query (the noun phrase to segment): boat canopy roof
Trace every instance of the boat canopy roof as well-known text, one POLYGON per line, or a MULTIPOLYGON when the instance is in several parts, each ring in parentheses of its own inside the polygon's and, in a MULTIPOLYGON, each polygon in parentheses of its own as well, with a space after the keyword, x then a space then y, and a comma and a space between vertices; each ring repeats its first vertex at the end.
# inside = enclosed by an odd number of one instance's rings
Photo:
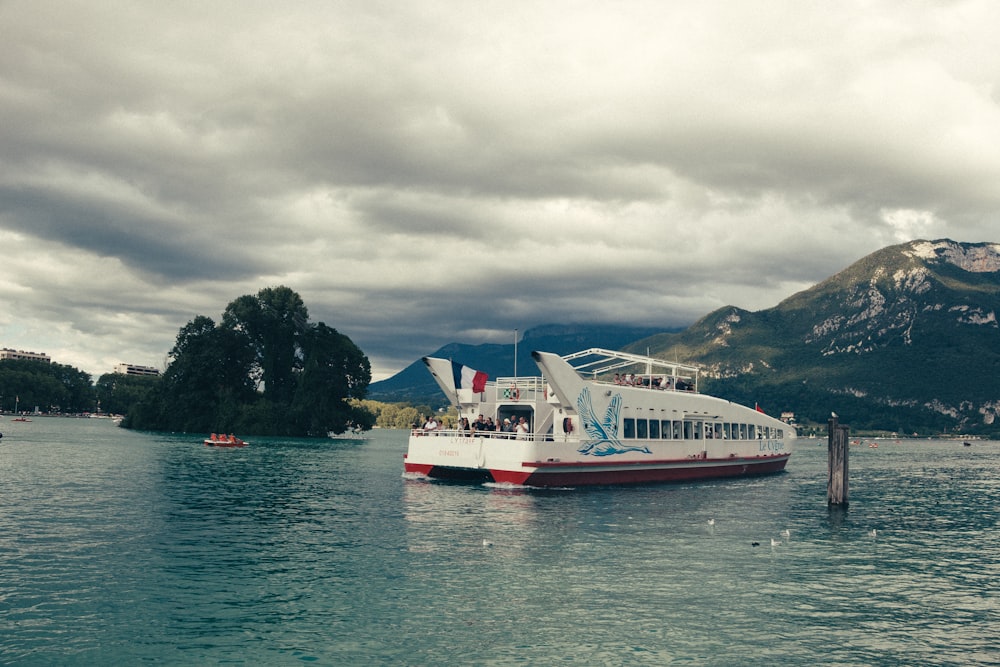
POLYGON ((589 375, 594 379, 606 374, 624 369, 630 369, 630 372, 643 376, 666 375, 671 377, 697 380, 700 371, 700 367, 659 359, 652 357, 599 348, 592 348, 561 357, 583 376, 589 375))

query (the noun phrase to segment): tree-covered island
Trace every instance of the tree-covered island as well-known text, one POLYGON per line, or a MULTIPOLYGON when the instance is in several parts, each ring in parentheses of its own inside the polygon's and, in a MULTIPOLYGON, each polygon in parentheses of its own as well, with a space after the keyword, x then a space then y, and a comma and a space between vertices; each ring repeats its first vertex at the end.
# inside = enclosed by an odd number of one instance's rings
POLYGON ((244 434, 322 437, 352 429, 370 429, 375 417, 360 405, 371 379, 370 361, 349 338, 323 323, 309 323, 307 308, 298 294, 286 286, 264 288, 255 295, 240 296, 227 306, 219 323, 200 314, 180 329, 163 375, 145 387, 144 396, 133 403, 122 424, 126 428, 146 430, 196 432, 232 432, 244 434))

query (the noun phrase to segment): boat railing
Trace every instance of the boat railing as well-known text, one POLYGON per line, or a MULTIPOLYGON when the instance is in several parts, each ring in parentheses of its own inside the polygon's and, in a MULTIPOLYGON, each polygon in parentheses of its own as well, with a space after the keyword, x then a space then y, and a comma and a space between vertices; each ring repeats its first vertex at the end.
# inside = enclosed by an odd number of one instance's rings
POLYGON ((645 379, 646 383, 624 383, 636 386, 655 388, 654 380, 659 379, 663 388, 697 392, 698 380, 701 369, 697 366, 618 351, 594 348, 561 357, 571 364, 580 375, 598 381, 610 377, 612 373, 622 376, 645 379))
POLYGON ((616 382, 612 379, 605 379, 591 380, 598 385, 632 387, 640 389, 648 389, 689 393, 697 393, 697 386, 691 379, 679 376, 673 377, 664 375, 641 376, 637 375, 631 380, 622 379, 616 382))
POLYGON ((516 433, 499 431, 478 431, 474 430, 468 431, 460 429, 433 429, 413 428, 410 433, 411 437, 444 437, 478 439, 482 438, 496 440, 541 441, 551 441, 553 438, 552 434, 541 434, 531 433, 520 435, 516 433))
POLYGON ((516 401, 534 402, 540 398, 544 400, 548 396, 546 383, 542 377, 530 376, 528 377, 498 377, 495 382, 497 402, 516 401))

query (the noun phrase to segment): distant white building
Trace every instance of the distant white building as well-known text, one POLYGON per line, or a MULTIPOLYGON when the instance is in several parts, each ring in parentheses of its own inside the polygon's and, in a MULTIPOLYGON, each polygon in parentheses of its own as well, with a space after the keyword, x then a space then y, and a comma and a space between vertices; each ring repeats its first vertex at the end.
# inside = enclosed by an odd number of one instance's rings
POLYGON ((27 360, 42 361, 46 363, 51 363, 50 357, 46 354, 20 350, 15 350, 3 347, 0 351, 0 360, 27 360))
POLYGON ((120 363, 115 366, 114 372, 119 374, 132 375, 153 376, 157 376, 161 373, 157 368, 131 364, 124 363, 120 363))

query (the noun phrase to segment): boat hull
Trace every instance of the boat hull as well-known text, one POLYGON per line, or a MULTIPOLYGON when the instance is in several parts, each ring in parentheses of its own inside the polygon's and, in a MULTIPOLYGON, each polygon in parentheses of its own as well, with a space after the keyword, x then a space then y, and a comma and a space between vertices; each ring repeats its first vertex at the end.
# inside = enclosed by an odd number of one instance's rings
POLYGON ((411 435, 409 449, 404 459, 404 472, 437 479, 488 482, 541 487, 676 482, 781 473, 791 455, 791 451, 774 451, 776 443, 714 443, 706 448, 704 442, 698 445, 701 451, 693 452, 690 443, 678 442, 665 444, 653 443, 639 451, 598 458, 580 455, 578 441, 554 442, 550 440, 526 441, 489 437, 471 437, 449 433, 429 434, 415 432, 411 435), (748 445, 761 452, 751 455, 745 453, 748 445))
POLYGON ((205 439, 203 443, 207 446, 225 448, 233 448, 244 447, 249 443, 242 441, 233 442, 226 440, 219 440, 205 439))
POLYGON ((407 464, 403 467, 408 472, 436 479, 476 482, 490 482, 539 487, 556 487, 590 485, 615 485, 680 482, 773 474, 783 471, 790 455, 770 457, 766 460, 705 461, 697 465, 688 464, 634 467, 613 467, 598 469, 536 469, 532 471, 449 467, 420 464, 407 464))
POLYGON ((408 473, 441 479, 478 480, 529 486, 563 486, 673 482, 768 474, 782 472, 792 452, 795 436, 793 427, 760 411, 697 392, 697 369, 650 358, 594 348, 566 357, 537 351, 532 354, 542 376, 503 378, 466 388, 464 382, 468 369, 443 359, 425 358, 424 363, 458 412, 460 428, 441 430, 435 419, 426 420, 424 429, 412 430, 403 469, 408 473), (607 381, 610 372, 637 365, 646 369, 638 375, 630 373, 625 380, 607 381))

